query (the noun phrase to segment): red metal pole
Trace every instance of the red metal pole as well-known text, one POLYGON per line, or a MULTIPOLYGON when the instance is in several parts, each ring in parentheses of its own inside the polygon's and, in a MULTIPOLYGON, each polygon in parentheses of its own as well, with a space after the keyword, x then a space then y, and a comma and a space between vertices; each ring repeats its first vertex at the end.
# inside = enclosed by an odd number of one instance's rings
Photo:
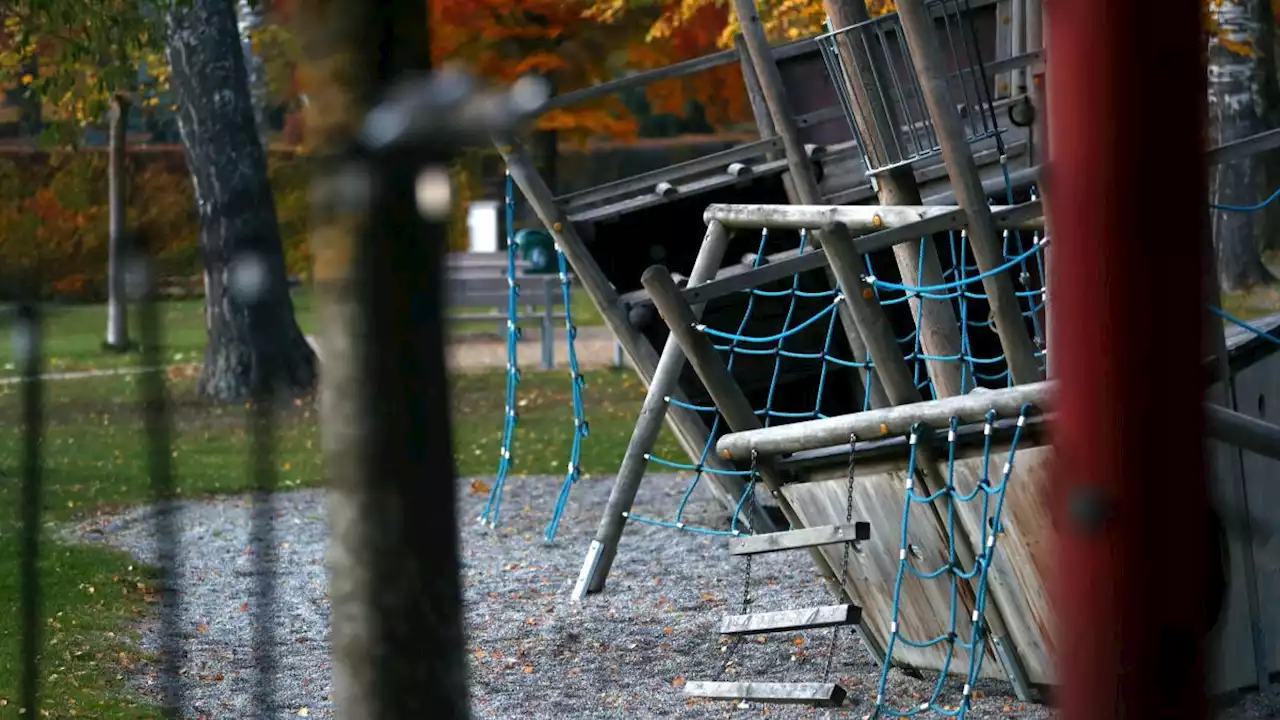
POLYGON ((1203 646, 1207 524, 1201 404, 1204 392, 1198 360, 1201 346, 1201 266, 1206 198, 1202 127, 1206 94, 1200 0, 1143 3, 1114 0, 1045 0, 1048 60, 1047 81, 1051 156, 1047 186, 1052 195, 1054 338, 1055 369, 1059 377, 1055 509, 1062 552, 1056 594, 1058 668, 1064 720, 1205 717, 1203 646))

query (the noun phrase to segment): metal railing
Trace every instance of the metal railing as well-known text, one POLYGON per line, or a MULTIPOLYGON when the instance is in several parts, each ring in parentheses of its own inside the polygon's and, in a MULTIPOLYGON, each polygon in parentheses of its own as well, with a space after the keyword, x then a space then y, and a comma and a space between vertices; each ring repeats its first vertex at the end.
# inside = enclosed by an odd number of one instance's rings
MULTIPOLYGON (((868 175, 938 155, 941 149, 897 14, 893 13, 828 32, 816 38, 847 121, 862 152, 868 175)), ((936 0, 928 5, 937 27, 937 41, 945 50, 952 67, 948 85, 953 103, 960 109, 969 142, 978 142, 1001 132, 995 117, 993 97, 972 22, 968 0, 936 0)))

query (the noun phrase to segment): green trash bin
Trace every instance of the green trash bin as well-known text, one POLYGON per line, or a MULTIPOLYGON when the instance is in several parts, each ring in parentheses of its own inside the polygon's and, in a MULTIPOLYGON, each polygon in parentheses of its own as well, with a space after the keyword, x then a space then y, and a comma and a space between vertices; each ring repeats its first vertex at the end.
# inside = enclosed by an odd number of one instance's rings
POLYGON ((516 240, 520 247, 521 259, 529 264, 527 274, 556 274, 559 269, 554 240, 545 230, 535 229, 524 229, 517 232, 516 240))

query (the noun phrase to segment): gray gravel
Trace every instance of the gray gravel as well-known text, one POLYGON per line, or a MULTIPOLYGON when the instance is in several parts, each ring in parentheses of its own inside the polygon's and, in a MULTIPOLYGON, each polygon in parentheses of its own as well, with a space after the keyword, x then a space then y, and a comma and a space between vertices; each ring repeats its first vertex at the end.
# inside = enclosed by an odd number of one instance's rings
MULTIPOLYGON (((844 709, 837 711, 792 707, 744 707, 687 700, 678 687, 687 679, 714 679, 727 657, 715 632, 721 615, 736 612, 741 593, 742 561, 728 557, 724 539, 632 523, 605 591, 582 606, 568 604, 568 596, 611 484, 605 479, 586 479, 576 488, 555 546, 542 542, 542 531, 561 479, 522 476, 508 481, 503 527, 489 532, 469 523, 463 529, 466 611, 473 711, 476 718, 745 718, 766 715, 773 718, 865 717, 879 675, 851 631, 840 632, 832 675, 851 693, 844 709)), ((191 718, 248 717, 254 680, 248 605, 252 592, 252 555, 248 553, 250 504, 238 497, 182 505, 183 641, 188 652, 184 685, 191 718)), ((277 681, 278 717, 331 718, 324 498, 317 490, 278 495, 279 583, 276 622, 280 673, 277 681)), ((812 681, 822 679, 831 642, 828 630, 750 640, 738 647, 727 678, 812 681)), ((776 609, 828 604, 831 598, 806 560, 785 553, 756 557, 753 569, 754 607, 776 609)), ((74 539, 120 547, 146 562, 154 562, 148 508, 87 522, 67 531, 74 539)), ((1050 710, 1014 700, 999 683, 985 685, 970 718, 1049 718, 1050 710)), ((674 507, 688 480, 659 474, 645 480, 636 510, 659 516, 674 507)), ((917 702, 931 684, 892 674, 890 699, 903 708, 917 702)), ((1253 696, 1222 716, 1226 718, 1278 717, 1276 699, 1253 696)), ((685 522, 715 526, 721 519, 706 499, 692 503, 685 522)), ((474 519, 485 501, 462 481, 461 517, 474 519)), ((138 691, 154 695, 157 685, 155 668, 131 678, 138 691)), ((155 648, 160 635, 152 622, 143 628, 144 645, 155 648)))

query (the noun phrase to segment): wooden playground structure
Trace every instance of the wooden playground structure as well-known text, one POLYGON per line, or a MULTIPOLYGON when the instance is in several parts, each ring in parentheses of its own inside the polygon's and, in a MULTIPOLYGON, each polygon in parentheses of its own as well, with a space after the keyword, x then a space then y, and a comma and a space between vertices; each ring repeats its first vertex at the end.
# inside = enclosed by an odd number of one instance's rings
MULTIPOLYGON (((751 0, 733 0, 743 30, 735 49, 552 99, 560 106, 727 63, 740 62, 762 139, 723 152, 557 198, 514 138, 499 142, 511 175, 554 238, 649 390, 573 595, 602 591, 662 423, 673 430, 714 496, 743 524, 733 554, 806 550, 837 596, 834 606, 729 615, 720 630, 730 636, 852 625, 877 663, 962 676, 961 706, 978 680, 1006 680, 1020 699, 1033 700, 1079 666, 1058 666, 1063 649, 1049 600, 1058 562, 1048 422, 1060 420, 1054 393, 1062 360, 1049 352, 1051 335, 1063 344, 1048 288, 1052 263, 1047 205, 1060 196, 1036 194, 1049 135, 1045 111, 1045 45, 1039 0, 897 0, 898 13, 871 19, 860 0, 828 0, 829 34, 771 48, 751 0), (809 315, 833 320, 794 325, 780 287, 790 283, 790 297, 813 298, 809 315), (807 418, 769 414, 778 394, 815 405, 807 418), (778 370, 784 336, 792 356, 818 357, 820 368, 778 370), (741 343, 772 339, 771 352, 733 356, 741 343), (903 360, 903 335, 916 338, 911 359, 903 360), (776 511, 753 501, 756 482, 776 511), (902 302, 886 302, 880 292, 902 291, 902 302), (977 357, 993 367, 984 374, 971 371, 977 357)), ((1240 408, 1235 396, 1266 393, 1273 348, 1258 335, 1210 333, 1204 361, 1212 495, 1219 517, 1280 520, 1263 482, 1280 459, 1280 431, 1240 408)), ((1280 631, 1261 609, 1280 598, 1280 552, 1255 543, 1246 521, 1243 533, 1224 536, 1222 607, 1209 642, 1209 694, 1266 686, 1280 665, 1280 631)), ((839 705, 846 691, 835 682, 776 683, 759 680, 689 683, 690 694, 723 699, 839 705)), ((1280 133, 1273 131, 1207 152, 1207 164, 1228 162, 1280 146, 1280 133)), ((1060 413, 1078 423, 1079 402, 1060 413)), ((1065 20, 1059 38, 1081 29, 1065 20)))

